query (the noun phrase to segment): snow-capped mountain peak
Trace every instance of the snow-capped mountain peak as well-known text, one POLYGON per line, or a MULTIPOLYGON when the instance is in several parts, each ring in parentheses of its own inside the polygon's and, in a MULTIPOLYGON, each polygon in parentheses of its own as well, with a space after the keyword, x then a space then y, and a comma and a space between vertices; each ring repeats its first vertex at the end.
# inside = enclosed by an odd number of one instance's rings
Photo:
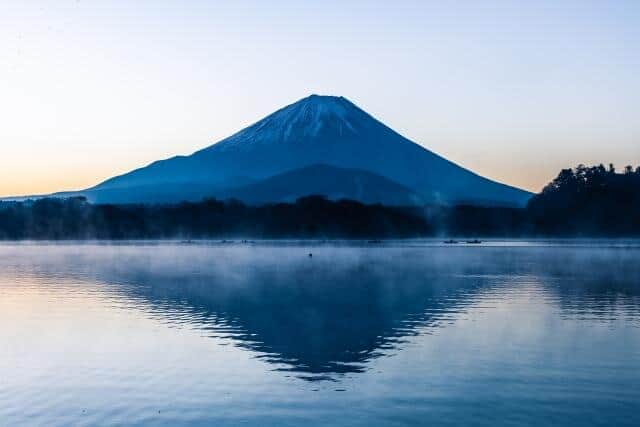
POLYGON ((292 143, 303 143, 318 138, 355 136, 367 126, 367 121, 378 122, 344 97, 332 96, 322 96, 313 94, 279 110, 252 125, 206 149, 227 151, 228 150, 247 148, 243 146, 259 144, 267 142, 292 143))
MULTIPOLYGON (((311 95, 276 111, 252 125, 217 143, 187 156, 179 156, 155 162, 147 166, 107 180, 81 193, 101 202, 139 202, 176 201, 228 195, 231 189, 249 185, 256 191, 264 187, 253 184, 265 181, 278 189, 268 194, 278 194, 289 191, 295 183, 300 190, 317 191, 319 182, 340 174, 337 169, 347 170, 353 179, 342 180, 340 185, 357 182, 364 177, 359 171, 373 174, 397 184, 396 188, 404 188, 428 203, 457 203, 498 204, 522 206, 529 198, 529 193, 491 181, 455 164, 400 135, 343 97, 311 95), (323 165, 330 168, 316 169, 305 169, 313 165, 323 165), (281 174, 300 169, 305 173, 281 174), (288 184, 287 179, 304 181, 288 184), (286 179, 274 179, 277 175, 286 179), (320 180, 313 177, 322 175, 320 180)), ((388 203, 394 198, 386 197, 388 203)), ((383 182, 378 179, 369 182, 383 182)))

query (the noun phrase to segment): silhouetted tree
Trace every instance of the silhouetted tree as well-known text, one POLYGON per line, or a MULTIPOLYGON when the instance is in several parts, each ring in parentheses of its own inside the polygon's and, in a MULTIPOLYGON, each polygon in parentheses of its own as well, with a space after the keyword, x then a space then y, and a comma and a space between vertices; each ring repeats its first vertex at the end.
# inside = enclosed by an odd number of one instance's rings
POLYGON ((545 234, 568 235, 640 235, 640 167, 634 173, 633 166, 626 166, 623 174, 615 174, 615 167, 610 163, 608 171, 601 165, 590 167, 579 165, 574 169, 564 169, 540 194, 536 195, 529 201, 527 209, 536 231, 545 234))

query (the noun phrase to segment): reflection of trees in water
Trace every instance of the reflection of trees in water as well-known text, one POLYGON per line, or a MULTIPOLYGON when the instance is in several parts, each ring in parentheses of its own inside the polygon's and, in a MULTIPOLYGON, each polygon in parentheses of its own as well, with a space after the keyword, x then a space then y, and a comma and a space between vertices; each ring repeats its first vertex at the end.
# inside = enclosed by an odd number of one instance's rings
POLYGON ((622 319, 631 320, 635 325, 640 326, 640 250, 619 248, 606 249, 592 249, 588 248, 574 249, 567 248, 555 256, 542 253, 538 255, 541 266, 538 278, 548 290, 554 294, 562 316, 566 318, 604 322, 622 319))
MULTIPOLYGON (((601 320, 620 317, 640 319, 640 267, 637 262, 640 252, 636 250, 598 250, 583 248, 465 248, 373 249, 317 249, 312 259, 301 248, 268 248, 154 247, 145 249, 124 247, 117 250, 106 248, 64 258, 70 270, 88 280, 104 282, 104 291, 132 303, 135 308, 145 307, 151 316, 167 324, 178 324, 203 330, 210 336, 223 337, 239 347, 255 352, 257 357, 275 365, 275 369, 292 371, 310 379, 331 378, 336 374, 362 372, 369 361, 391 350, 401 349, 405 339, 431 328, 441 327, 490 292, 492 297, 509 298, 509 290, 533 281, 541 284, 544 298, 559 306, 563 316, 595 318, 601 320)), ((60 266, 55 263, 48 268, 54 270, 60 266)))
MULTIPOLYGON (((384 251, 369 257, 328 261, 314 260, 276 262, 276 258, 242 260, 231 267, 219 262, 208 264, 196 275, 191 272, 192 266, 187 264, 180 270, 138 269, 134 279, 123 281, 136 286, 125 286, 127 294, 143 298, 152 303, 152 312, 171 322, 180 321, 210 329, 211 335, 229 337, 237 346, 257 352, 264 360, 281 365, 279 369, 317 376, 364 371, 367 362, 389 350, 401 348, 404 338, 415 334, 424 327, 438 327, 476 300, 480 289, 521 276, 536 277, 558 303, 564 314, 569 315, 585 311, 604 320, 613 310, 624 310, 627 315, 637 313, 639 268, 635 266, 636 253, 577 249, 535 250, 484 249, 480 252, 471 250, 391 251, 385 256, 384 251)), ((136 269, 127 269, 122 272, 127 275, 136 269)))

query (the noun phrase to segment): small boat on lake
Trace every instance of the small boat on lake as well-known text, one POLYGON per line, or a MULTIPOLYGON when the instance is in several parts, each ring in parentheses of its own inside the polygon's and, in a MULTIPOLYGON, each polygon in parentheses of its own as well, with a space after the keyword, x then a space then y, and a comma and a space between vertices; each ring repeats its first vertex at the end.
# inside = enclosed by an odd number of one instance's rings
POLYGON ((475 240, 470 240, 466 241, 466 243, 471 244, 480 244, 483 242, 477 239, 473 239, 475 240))

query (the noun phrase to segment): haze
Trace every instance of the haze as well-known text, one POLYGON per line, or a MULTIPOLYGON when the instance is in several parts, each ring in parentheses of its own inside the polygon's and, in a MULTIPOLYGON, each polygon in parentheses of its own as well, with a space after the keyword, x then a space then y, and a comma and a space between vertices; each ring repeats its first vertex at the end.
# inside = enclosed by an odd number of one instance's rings
POLYGON ((640 3, 632 1, 496 2, 359 1, 291 2, 138 1, 3 1, 0 5, 0 147, 0 195, 33 194, 88 187, 106 178, 162 158, 189 153, 213 143, 285 105, 312 93, 344 95, 408 138, 484 176, 536 192, 562 168, 584 163, 640 164, 640 82, 640 3))

